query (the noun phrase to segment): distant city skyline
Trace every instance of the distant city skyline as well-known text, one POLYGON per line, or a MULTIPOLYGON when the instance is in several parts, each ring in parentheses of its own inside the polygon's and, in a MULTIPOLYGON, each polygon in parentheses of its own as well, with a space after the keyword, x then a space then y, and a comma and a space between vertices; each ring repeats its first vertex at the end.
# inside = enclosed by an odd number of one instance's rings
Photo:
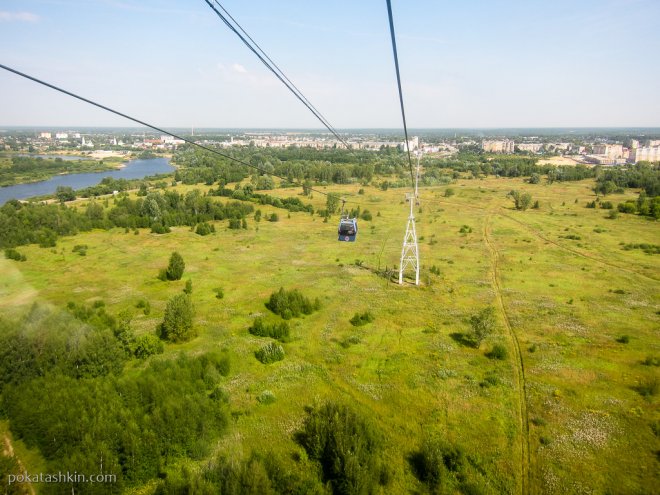
MULTIPOLYGON (((652 61, 660 46, 656 22, 660 15, 660 2, 650 0, 570 1, 433 2, 393 0, 408 124, 413 129, 636 128, 660 127, 660 93, 656 89, 660 68, 652 61)), ((172 128, 277 129, 318 129, 320 124, 253 56, 202 1, 174 0, 5 0, 0 6, 0 62, 159 126, 172 128)), ((233 15, 337 129, 375 129, 396 131, 401 125, 384 0, 320 2, 280 1, 222 2, 233 15)), ((0 127, 132 127, 129 122, 0 70, 0 127)))

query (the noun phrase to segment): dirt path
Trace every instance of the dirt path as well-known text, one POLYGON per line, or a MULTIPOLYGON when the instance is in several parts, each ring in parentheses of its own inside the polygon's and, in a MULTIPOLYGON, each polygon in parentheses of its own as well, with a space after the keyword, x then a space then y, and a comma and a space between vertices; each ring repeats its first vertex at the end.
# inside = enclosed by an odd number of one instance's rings
POLYGON ((501 282, 499 272, 499 254, 490 237, 490 226, 491 214, 484 218, 484 229, 483 233, 485 242, 490 254, 492 270, 491 275, 493 288, 495 292, 499 308, 504 318, 505 325, 515 348, 515 374, 518 387, 519 409, 520 444, 521 464, 521 493, 525 495, 530 493, 529 481, 530 473, 529 419, 528 419, 526 385, 524 363, 518 337, 512 326, 503 300, 501 282))

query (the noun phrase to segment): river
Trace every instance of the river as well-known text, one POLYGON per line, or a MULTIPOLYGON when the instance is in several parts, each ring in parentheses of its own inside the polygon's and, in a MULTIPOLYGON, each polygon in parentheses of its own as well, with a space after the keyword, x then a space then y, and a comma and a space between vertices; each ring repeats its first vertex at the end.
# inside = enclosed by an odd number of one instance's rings
POLYGON ((58 186, 69 186, 75 190, 97 185, 104 177, 111 177, 115 179, 140 179, 152 175, 169 173, 175 170, 169 163, 169 158, 155 158, 151 159, 138 159, 129 161, 122 169, 90 173, 85 173, 58 175, 48 180, 24 184, 19 184, 0 188, 0 205, 4 204, 11 199, 25 199, 33 197, 54 194, 58 186))

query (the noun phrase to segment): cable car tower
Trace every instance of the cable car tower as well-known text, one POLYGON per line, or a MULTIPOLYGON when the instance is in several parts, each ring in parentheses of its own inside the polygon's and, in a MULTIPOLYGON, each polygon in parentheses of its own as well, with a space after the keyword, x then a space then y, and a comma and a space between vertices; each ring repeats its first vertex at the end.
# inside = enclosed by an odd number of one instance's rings
POLYGON ((414 194, 406 193, 406 200, 410 205, 410 211, 408 219, 406 231, 403 242, 399 272, 399 284, 403 284, 405 269, 415 270, 415 285, 419 285, 419 272, 420 268, 418 242, 417 241, 414 212, 414 206, 419 204, 418 185, 421 155, 421 151, 416 151, 417 163, 414 187, 414 194))

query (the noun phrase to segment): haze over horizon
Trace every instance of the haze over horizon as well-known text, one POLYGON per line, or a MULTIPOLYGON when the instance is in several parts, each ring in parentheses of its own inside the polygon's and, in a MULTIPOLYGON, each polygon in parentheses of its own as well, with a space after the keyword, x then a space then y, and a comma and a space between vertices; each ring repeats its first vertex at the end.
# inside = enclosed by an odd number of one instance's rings
MULTIPOLYGON (((393 5, 408 125, 414 129, 595 128, 660 127, 660 95, 653 82, 660 74, 650 55, 660 50, 660 35, 654 25, 660 14, 660 3, 648 0, 525 2, 436 2, 421 0, 413 5, 394 0, 393 5)), ((0 8, 0 62, 161 127, 233 129, 318 129, 319 123, 260 63, 222 23, 205 2, 110 0, 6 0, 0 8)), ((356 3, 343 0, 330 4, 287 1, 274 3, 262 1, 222 3, 337 129, 400 129, 400 119, 385 2, 372 0, 356 3)), ((133 127, 127 121, 0 70, 0 126, 133 127)))

